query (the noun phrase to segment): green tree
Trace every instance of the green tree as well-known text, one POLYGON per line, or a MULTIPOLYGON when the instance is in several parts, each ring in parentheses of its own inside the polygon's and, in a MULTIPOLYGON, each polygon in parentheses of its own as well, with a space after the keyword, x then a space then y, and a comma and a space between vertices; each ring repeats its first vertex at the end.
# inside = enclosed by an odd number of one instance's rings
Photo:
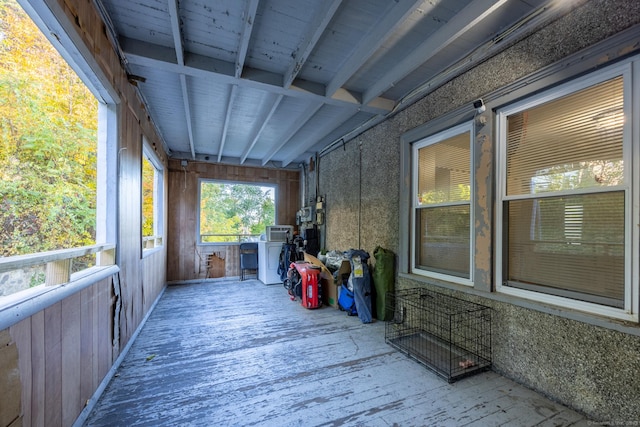
MULTIPOLYGON (((267 189, 256 185, 228 184, 209 182, 203 182, 201 186, 201 199, 200 222, 201 234, 259 235, 264 232, 267 225, 273 225, 275 221, 275 207, 273 189, 267 189)), ((224 238, 209 239, 204 241, 237 241, 237 237, 229 236, 224 238)))
POLYGON ((87 245, 95 243, 96 141, 97 117, 97 101, 78 77, 14 0, 0 0, 0 232, 1 256, 6 256, 87 245))
POLYGON ((143 156, 142 161, 142 236, 145 237, 154 235, 154 188, 155 168, 152 163, 148 160, 146 156, 143 156))

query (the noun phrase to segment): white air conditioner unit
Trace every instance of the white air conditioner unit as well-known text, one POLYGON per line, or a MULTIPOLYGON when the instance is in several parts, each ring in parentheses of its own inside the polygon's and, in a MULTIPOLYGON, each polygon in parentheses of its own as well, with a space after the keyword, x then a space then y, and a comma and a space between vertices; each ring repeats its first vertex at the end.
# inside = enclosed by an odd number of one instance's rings
POLYGON ((293 235, 293 226, 285 225, 276 225, 272 226, 266 226, 266 235, 267 241, 274 242, 284 242, 288 239, 292 239, 293 235))

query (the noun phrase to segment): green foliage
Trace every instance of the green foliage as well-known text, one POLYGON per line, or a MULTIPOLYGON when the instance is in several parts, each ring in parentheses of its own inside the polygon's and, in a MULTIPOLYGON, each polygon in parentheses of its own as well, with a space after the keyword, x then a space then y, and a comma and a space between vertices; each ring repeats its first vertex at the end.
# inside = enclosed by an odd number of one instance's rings
POLYGON ((238 235, 258 235, 265 232, 265 226, 275 224, 275 207, 273 189, 268 189, 254 185, 232 184, 227 184, 211 182, 202 182, 201 187, 200 230, 201 235, 214 234, 223 234, 232 236, 219 236, 207 238, 203 238, 203 241, 225 242, 238 241, 238 235))
POLYGON ((142 164, 142 236, 145 237, 154 235, 154 190, 155 168, 151 162, 143 155, 142 164))
POLYGON ((82 82, 13 0, 0 0, 0 242, 2 249, 0 257, 87 245, 95 243, 95 218, 97 102, 82 82))
POLYGON ((46 275, 43 271, 39 271, 32 274, 29 281, 29 287, 31 288, 42 285, 45 281, 46 277, 46 275))
POLYGON ((420 205, 443 203, 457 201, 466 201, 470 200, 470 196, 471 190, 470 185, 464 184, 458 184, 457 186, 447 190, 448 191, 440 190, 436 190, 426 191, 420 194, 418 198, 420 205))

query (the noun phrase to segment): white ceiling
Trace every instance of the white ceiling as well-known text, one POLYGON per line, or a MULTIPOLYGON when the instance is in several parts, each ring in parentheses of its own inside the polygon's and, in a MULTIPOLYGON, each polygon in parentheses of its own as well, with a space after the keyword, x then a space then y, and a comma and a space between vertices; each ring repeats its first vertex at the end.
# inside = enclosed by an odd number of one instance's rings
POLYGON ((549 17, 555 6, 546 0, 172 0, 96 0, 119 47, 133 82, 137 85, 150 114, 173 158, 276 167, 295 167, 332 143, 347 141, 498 50, 507 38, 523 32, 526 27, 549 17))

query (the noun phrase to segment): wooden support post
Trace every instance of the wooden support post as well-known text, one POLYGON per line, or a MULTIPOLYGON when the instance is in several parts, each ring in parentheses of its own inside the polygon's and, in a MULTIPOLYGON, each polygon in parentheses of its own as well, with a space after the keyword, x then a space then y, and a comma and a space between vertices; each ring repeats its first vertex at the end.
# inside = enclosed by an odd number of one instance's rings
POLYGON ((109 266, 115 264, 115 248, 111 248, 97 253, 96 256, 96 266, 109 266))
POLYGON ((46 267, 46 271, 45 286, 52 286, 61 284, 66 283, 70 281, 71 267, 71 259, 64 259, 62 260, 52 261, 47 263, 46 267))

